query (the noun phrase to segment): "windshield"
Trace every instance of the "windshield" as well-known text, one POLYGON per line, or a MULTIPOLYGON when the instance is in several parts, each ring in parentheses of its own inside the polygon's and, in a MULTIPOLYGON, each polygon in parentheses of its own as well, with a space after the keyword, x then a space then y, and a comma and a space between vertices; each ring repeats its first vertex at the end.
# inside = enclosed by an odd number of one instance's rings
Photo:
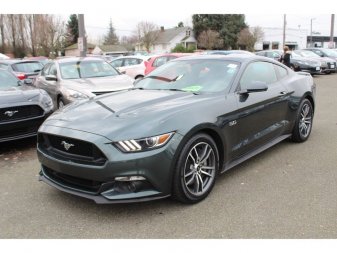
POLYGON ((76 61, 72 62, 60 63, 60 72, 63 79, 70 79, 89 78, 98 77, 115 76, 120 74, 108 63, 104 61, 76 61))
POLYGON ((207 59, 198 59, 196 60, 185 60, 170 62, 155 70, 148 76, 138 82, 135 87, 144 89, 173 90, 178 90, 188 92, 217 92, 226 90, 235 76, 239 68, 239 64, 235 62, 221 60, 207 59))
POLYGON ((43 67, 43 65, 41 63, 37 62, 21 62, 19 63, 13 64, 13 68, 15 71, 27 73, 35 73, 40 71, 43 67))
POLYGON ((303 57, 312 57, 317 58, 318 56, 318 55, 311 51, 296 51, 294 52, 302 56, 303 57))
POLYGON ((337 52, 336 52, 332 50, 324 49, 320 49, 329 57, 337 57, 337 52))
POLYGON ((7 88, 17 87, 18 85, 18 81, 19 81, 15 76, 10 73, 9 72, 0 70, 0 90, 9 89, 7 88))

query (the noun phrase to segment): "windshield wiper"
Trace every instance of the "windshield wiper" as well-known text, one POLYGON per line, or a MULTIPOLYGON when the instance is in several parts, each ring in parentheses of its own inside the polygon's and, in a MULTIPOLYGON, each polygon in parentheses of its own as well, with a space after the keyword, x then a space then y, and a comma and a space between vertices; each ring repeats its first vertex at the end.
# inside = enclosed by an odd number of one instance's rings
POLYGON ((180 75, 172 79, 170 79, 165 77, 159 76, 147 76, 144 78, 143 79, 143 80, 147 78, 149 78, 163 81, 168 82, 173 82, 177 80, 180 76, 180 75))
POLYGON ((159 89, 162 90, 177 91, 184 92, 193 93, 195 95, 200 95, 200 93, 196 92, 194 92, 186 90, 174 88, 170 88, 172 89, 159 89))

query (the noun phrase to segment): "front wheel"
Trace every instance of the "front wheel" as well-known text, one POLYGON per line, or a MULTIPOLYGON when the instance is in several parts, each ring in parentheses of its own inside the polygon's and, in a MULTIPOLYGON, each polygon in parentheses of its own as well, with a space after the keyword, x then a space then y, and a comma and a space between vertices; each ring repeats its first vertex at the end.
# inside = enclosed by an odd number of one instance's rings
POLYGON ((292 140, 295 142, 303 142, 307 140, 308 139, 311 132, 313 120, 313 108, 311 103, 308 99, 304 99, 301 103, 298 110, 296 119, 295 124, 292 135, 292 140))
POLYGON ((175 173, 173 183, 173 197, 179 201, 185 203, 196 203, 206 198, 213 188, 217 174, 219 170, 219 156, 217 147, 213 139, 207 134, 200 133, 192 137, 184 146, 176 164, 175 173))

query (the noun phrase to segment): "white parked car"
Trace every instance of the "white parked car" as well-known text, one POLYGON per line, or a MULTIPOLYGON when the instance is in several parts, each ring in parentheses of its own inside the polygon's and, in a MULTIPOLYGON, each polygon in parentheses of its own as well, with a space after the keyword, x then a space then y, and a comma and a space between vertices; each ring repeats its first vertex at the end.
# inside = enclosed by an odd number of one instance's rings
POLYGON ((144 77, 145 75, 146 64, 148 64, 148 60, 152 57, 150 56, 123 56, 125 57, 121 57, 111 60, 110 64, 117 69, 122 73, 124 73, 132 78, 136 79, 144 77))
POLYGON ((0 59, 2 60, 6 59, 10 59, 11 58, 1 53, 0 54, 0 59))

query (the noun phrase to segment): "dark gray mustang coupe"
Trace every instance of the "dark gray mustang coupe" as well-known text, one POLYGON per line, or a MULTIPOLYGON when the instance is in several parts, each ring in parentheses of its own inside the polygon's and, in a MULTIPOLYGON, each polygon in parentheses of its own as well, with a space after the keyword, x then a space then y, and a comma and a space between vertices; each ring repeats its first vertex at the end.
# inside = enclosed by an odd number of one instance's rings
POLYGON ((295 72, 274 60, 263 57, 246 55, 213 56, 202 55, 176 59, 157 69, 136 84, 132 89, 76 102, 55 113, 40 127, 38 137, 38 156, 42 166, 39 179, 62 191, 94 200, 98 203, 115 203, 145 201, 171 196, 180 201, 187 203, 195 203, 205 198, 211 191, 218 175, 285 139, 290 138, 296 142, 302 142, 307 140, 311 132, 315 105, 315 85, 310 74, 295 72))

